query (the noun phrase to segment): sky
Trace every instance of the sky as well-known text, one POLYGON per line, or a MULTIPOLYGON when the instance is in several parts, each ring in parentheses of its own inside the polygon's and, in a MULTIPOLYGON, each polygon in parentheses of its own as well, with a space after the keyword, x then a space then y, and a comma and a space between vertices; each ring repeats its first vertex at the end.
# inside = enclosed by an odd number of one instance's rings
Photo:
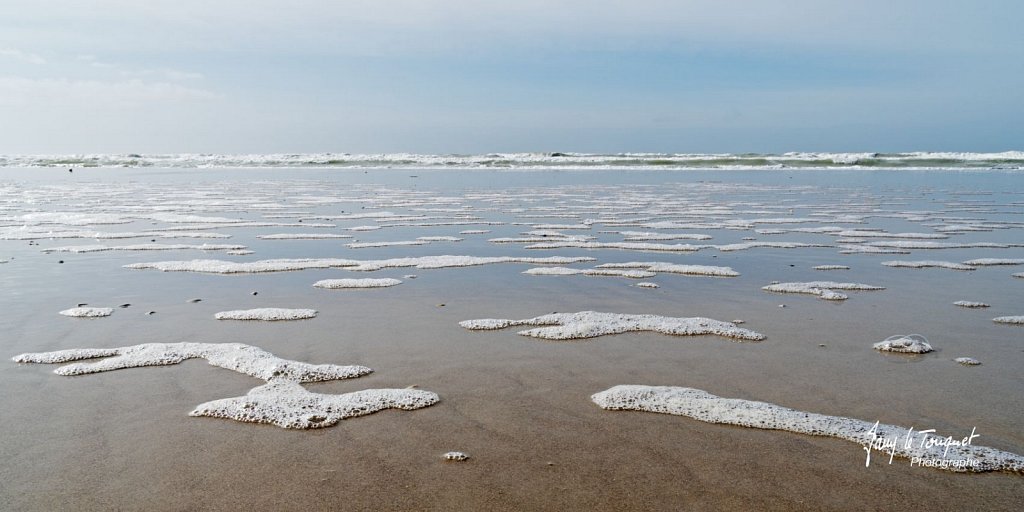
POLYGON ((472 153, 569 151, 592 152, 995 151, 1024 149, 1024 3, 1017 0, 702 0, 562 1, 414 0, 276 1, 254 0, 3 0, 0 4, 0 154, 350 152, 472 153))

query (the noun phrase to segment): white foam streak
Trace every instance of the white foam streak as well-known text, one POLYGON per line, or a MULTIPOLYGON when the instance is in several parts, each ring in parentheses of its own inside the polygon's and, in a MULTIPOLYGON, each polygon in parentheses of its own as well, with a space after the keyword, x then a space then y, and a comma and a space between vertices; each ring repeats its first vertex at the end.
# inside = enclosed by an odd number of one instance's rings
MULTIPOLYGON (((997 471, 1024 472, 1024 456, 983 446, 969 445, 955 446, 927 445, 921 437, 913 438, 911 443, 900 440, 911 434, 911 429, 892 425, 869 422, 851 418, 818 414, 791 409, 771 403, 719 397, 695 388, 630 385, 620 385, 595 394, 591 398, 594 403, 606 410, 635 410, 689 417, 703 422, 791 432, 844 439, 888 454, 890 449, 880 450, 879 439, 892 440, 893 454, 900 457, 927 461, 936 467, 951 471, 997 471), (952 460, 969 460, 972 464, 948 464, 952 460)), ((935 440, 945 439, 936 435, 935 440)))

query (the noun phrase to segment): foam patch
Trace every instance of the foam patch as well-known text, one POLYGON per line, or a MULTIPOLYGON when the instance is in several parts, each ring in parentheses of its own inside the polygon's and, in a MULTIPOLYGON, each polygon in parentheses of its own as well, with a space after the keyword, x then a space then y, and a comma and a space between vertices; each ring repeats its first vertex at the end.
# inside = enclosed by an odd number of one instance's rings
POLYGON ((13 360, 20 363, 54 363, 106 357, 99 361, 88 363, 76 363, 59 367, 53 373, 68 376, 89 374, 120 369, 149 366, 177 364, 185 360, 199 358, 207 360, 211 365, 231 370, 265 380, 276 378, 285 378, 301 382, 313 382, 353 378, 371 373, 372 369, 361 366, 316 365, 283 359, 256 347, 237 343, 219 344, 185 343, 151 343, 115 348, 93 349, 76 349, 39 353, 27 353, 16 356, 13 360))
POLYGON ((662 262, 625 262, 623 263, 608 263, 599 265, 595 268, 626 268, 643 269, 651 272, 660 273, 671 273, 698 276, 725 277, 735 277, 741 275, 730 267, 699 265, 685 265, 662 262))
POLYGON ((966 308, 986 308, 991 306, 986 303, 980 302, 961 300, 962 301, 957 301, 953 303, 954 305, 966 308))
POLYGON ((873 344, 873 348, 880 351, 902 353, 921 354, 931 352, 934 350, 928 341, 923 336, 915 334, 909 335, 898 335, 892 336, 882 341, 873 344))
POLYGON ((816 295, 825 300, 846 300, 849 296, 834 290, 881 290, 885 289, 884 287, 855 283, 845 283, 825 281, 816 281, 812 282, 801 282, 779 283, 774 284, 763 287, 762 289, 767 291, 783 293, 798 293, 816 295))
POLYGON ((223 274, 276 272, 341 267, 348 267, 360 264, 360 261, 343 259, 277 259, 248 262, 237 262, 218 260, 202 260, 152 262, 128 264, 123 268, 136 269, 153 269, 168 272, 187 272, 223 274))
POLYGON ((988 266, 1011 265, 1024 265, 1024 259, 996 258, 981 258, 962 262, 967 265, 978 266, 988 266))
POLYGON ((479 319, 460 322, 462 327, 472 330, 493 330, 522 325, 546 326, 517 332, 521 335, 550 340, 564 340, 583 339, 628 332, 647 331, 680 336, 712 334, 740 341, 759 341, 766 339, 764 335, 750 330, 737 327, 734 323, 720 321, 701 317, 681 318, 639 314, 639 315, 585 311, 576 313, 555 313, 522 320, 500 319, 479 319))
POLYGON ((176 364, 188 359, 203 358, 211 365, 235 371, 267 381, 244 396, 211 401, 198 406, 189 415, 226 418, 245 422, 268 423, 285 428, 307 429, 331 426, 342 419, 365 415, 387 408, 412 410, 435 404, 440 398, 433 392, 410 389, 373 389, 337 395, 311 393, 299 383, 353 378, 372 373, 372 369, 361 366, 317 365, 282 359, 258 348, 242 344, 166 343, 151 343, 118 348, 82 349, 22 354, 12 359, 20 363, 63 363, 88 359, 105 358, 91 363, 73 363, 59 367, 54 372, 60 375, 80 375, 134 367, 176 364))
POLYGON ((916 268, 914 269, 929 268, 942 268, 954 270, 969 271, 977 270, 976 268, 970 265, 947 261, 925 260, 914 261, 896 260, 891 261, 885 261, 880 264, 891 267, 916 268))
POLYGON ((439 396, 433 392, 411 389, 372 389, 336 395, 312 393, 296 382, 284 380, 274 380, 250 390, 245 396, 215 400, 201 404, 188 415, 231 419, 244 422, 273 424, 283 428, 308 429, 329 427, 344 419, 361 416, 391 408, 413 410, 433 405, 439 401, 439 396))
POLYGON ((975 366, 983 364, 978 360, 973 358, 967 357, 960 357, 953 360, 961 365, 970 366, 975 366))
MULTIPOLYGON (((920 432, 914 431, 917 436, 908 446, 902 441, 912 432, 907 428, 844 417, 824 415, 796 410, 771 403, 719 397, 696 388, 632 385, 619 385, 593 395, 590 400, 605 410, 634 410, 684 416, 709 423, 722 424, 839 438, 859 444, 882 453, 924 462, 929 466, 956 472, 972 472, 1005 471, 1024 474, 1024 456, 987 447, 973 445, 951 446, 924 443, 920 432), (971 464, 949 464, 950 460, 967 460, 971 464), (882 440, 892 440, 891 446, 884 444, 882 440)), ((947 438, 933 435, 936 442, 947 438)))
POLYGON ((93 318, 110 316, 113 312, 113 308, 87 307, 77 307, 60 311, 59 314, 64 316, 84 318, 93 318))
POLYGON ((182 250, 221 251, 234 251, 245 250, 247 246, 241 245, 217 244, 165 244, 151 243, 149 244, 141 244, 118 246, 94 245, 86 245, 59 247, 43 249, 44 253, 64 252, 73 253, 85 253, 109 251, 159 251, 182 250))
POLYGON ((317 316, 317 311, 312 309, 259 308, 246 310, 238 310, 219 312, 214 315, 215 319, 220 320, 248 320, 271 321, 287 321, 313 318, 317 316))
POLYGON ((308 240, 331 239, 349 239, 353 237, 350 235, 323 233, 282 233, 278 234, 257 235, 257 238, 267 240, 308 240))
POLYGON ((657 275, 653 272, 638 270, 608 269, 601 268, 591 269, 578 269, 563 267, 539 267, 526 270, 522 274, 535 275, 572 275, 605 276, 635 278, 643 278, 652 277, 657 275))
POLYGON ((318 281, 313 284, 314 287, 329 289, 353 289, 378 288, 395 286, 402 283, 401 280, 390 278, 377 279, 369 278, 364 279, 331 279, 318 281))
POLYGON ((1024 315, 1019 316, 1005 316, 994 318, 993 319, 994 322, 999 323, 1009 324, 1024 325, 1024 315))

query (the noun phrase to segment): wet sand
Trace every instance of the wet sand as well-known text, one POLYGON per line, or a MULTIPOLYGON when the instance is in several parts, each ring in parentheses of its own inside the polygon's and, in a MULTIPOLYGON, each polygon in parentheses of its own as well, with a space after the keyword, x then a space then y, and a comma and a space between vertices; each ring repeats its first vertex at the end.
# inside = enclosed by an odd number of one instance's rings
MULTIPOLYGON (((721 396, 770 402, 805 411, 844 416, 965 436, 976 426, 980 445, 1024 453, 1023 329, 991 322, 995 316, 1020 314, 1023 280, 1008 277, 1021 267, 980 268, 970 272, 882 267, 884 259, 1022 258, 1022 248, 916 251, 911 255, 838 255, 835 248, 773 249, 685 254, 569 249, 542 251, 485 242, 489 237, 514 236, 530 227, 504 225, 454 244, 346 250, 343 240, 257 241, 257 234, 284 232, 283 228, 234 228, 228 242, 249 245, 257 253, 243 258, 197 252, 44 254, 26 241, 0 240, 5 295, 4 350, 10 357, 22 352, 183 341, 247 343, 285 358, 314 363, 361 364, 377 370, 364 378, 305 385, 320 394, 412 385, 440 394, 441 403, 416 411, 385 411, 309 432, 186 415, 201 402, 243 394, 262 381, 195 361, 76 377, 56 376, 47 365, 2 364, 0 510, 162 510, 361 510, 682 510, 959 509, 1014 510, 1024 499, 1024 478, 1013 474, 952 474, 874 455, 866 468, 862 446, 834 439, 705 423, 662 414, 602 411, 589 395, 622 383, 696 387, 721 396), (368 259, 430 254, 591 256, 600 262, 652 261, 731 266, 743 275, 731 279, 658 274, 656 290, 632 287, 636 280, 610 277, 521 275, 531 265, 507 264, 437 270, 394 268, 370 273, 327 269, 257 275, 210 275, 122 269, 125 263, 200 258, 248 261, 277 257, 331 257, 368 259), (651 333, 624 334, 571 342, 551 342, 516 335, 516 330, 468 331, 457 322, 477 318, 517 318, 583 310, 737 319, 769 338, 759 343, 739 343, 715 336, 675 337, 651 333), (759 289, 772 281, 834 280, 882 285, 886 291, 849 292, 850 299, 835 304, 809 295, 773 294, 759 289), (318 309, 318 318, 293 322, 217 322, 215 312, 261 307, 318 309), (883 355, 869 347, 890 334, 924 333, 938 350, 922 356, 883 355), (330 278, 397 278, 417 274, 392 288, 368 290, 316 290, 311 283, 330 278), (117 308, 109 318, 75 320, 56 313, 80 302, 117 308), (960 299, 988 301, 992 308, 970 311, 951 304, 960 299), (467 462, 445 462, 440 455, 455 449, 472 455, 467 462), (814 271, 811 266, 832 263, 851 265, 850 271, 814 271), (962 355, 978 358, 983 365, 965 368, 951 360, 962 355)), ((938 173, 935 188, 1021 189, 1015 176, 963 176, 938 173)), ((584 190, 596 181, 689 183, 706 177, 681 172, 666 177, 581 175, 556 177, 584 190)), ((836 178, 847 192, 817 192, 800 200, 878 196, 870 177, 856 174, 836 178)), ((359 238, 386 241, 456 233, 473 225, 429 228, 387 228, 359 238)), ((956 235, 953 240, 1022 241, 1019 229, 956 235)), ((874 218, 869 226, 901 231, 922 231, 920 223, 874 218)), ((498 175, 495 192, 549 178, 498 175)), ((685 230, 714 235, 713 243, 735 243, 752 231, 685 230)), ((1001 211, 1019 211, 1020 195, 983 196, 1001 211)), ((758 235, 761 240, 831 241, 820 234, 758 235)), ((722 178, 747 185, 774 178, 739 174, 722 178)), ((91 240, 39 240, 44 247, 96 243, 91 240)), ((905 190, 884 193, 901 197, 926 189, 908 178, 905 190)), ((494 211, 493 217, 528 222, 572 222, 568 220, 522 219, 494 211)), ((771 203, 771 195, 748 190, 740 197, 771 203)), ((1023 220, 1018 214, 972 213, 977 217, 1023 220)), ((95 226, 101 231, 128 231, 148 225, 95 226)), ((819 187, 819 176, 797 175, 800 185, 819 187)), ((437 183, 437 190, 462 198, 452 183, 437 183)), ((431 172, 422 172, 417 190, 430 187, 431 172)), ((945 206, 960 197, 931 192, 945 206)), ((411 190, 414 184, 384 183, 390 189, 411 190)), ((891 211, 913 210, 917 205, 893 205, 891 211)), ((203 211, 200 215, 258 215, 203 211)), ((156 183, 166 176, 139 175, 156 183)))

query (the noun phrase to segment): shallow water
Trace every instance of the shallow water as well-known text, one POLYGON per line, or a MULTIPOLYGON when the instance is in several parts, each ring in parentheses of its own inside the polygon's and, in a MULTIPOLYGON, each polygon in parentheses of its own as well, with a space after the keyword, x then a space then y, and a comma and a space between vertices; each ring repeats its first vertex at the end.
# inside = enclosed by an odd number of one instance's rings
POLYGON ((190 226, 146 218, 154 212, 272 222, 337 224, 335 228, 224 226, 201 230, 232 235, 227 239, 155 238, 163 244, 229 243, 247 245, 255 254, 234 257, 219 251, 118 251, 45 254, 47 248, 89 244, 122 245, 150 243, 150 238, 0 240, 0 285, 4 289, 0 347, 10 357, 23 352, 181 341, 246 343, 295 361, 370 366, 376 373, 358 379, 306 385, 320 394, 414 385, 440 394, 440 404, 413 412, 385 411, 312 432, 187 416, 198 403, 243 394, 261 381, 192 361, 174 366, 130 369, 79 377, 59 377, 46 365, 1 364, 0 509, 238 509, 680 509, 962 508, 1011 509, 1024 498, 1024 478, 1010 474, 955 474, 874 459, 864 468, 864 451, 850 442, 710 424, 679 416, 600 410, 588 396, 618 384, 682 386, 809 411, 965 436, 976 427, 980 444, 1024 454, 1024 327, 992 323, 993 317, 1023 314, 1024 280, 1011 277, 1021 266, 990 266, 971 271, 885 267, 881 261, 1024 258, 1022 247, 912 250, 910 255, 839 254, 835 235, 797 232, 761 236, 755 229, 826 227, 931 233, 941 224, 1002 225, 998 230, 952 234, 944 242, 1024 243, 1024 177, 1011 172, 823 171, 560 171, 249 169, 0 169, 0 236, 30 224, 23 215, 39 211, 113 214, 129 223, 28 227, 127 233, 190 226), (198 259, 338 258, 367 260, 447 254, 481 256, 589 256, 598 261, 565 265, 582 269, 605 263, 648 261, 733 267, 740 277, 656 276, 657 289, 636 288, 637 280, 618 277, 522 275, 536 265, 511 263, 440 269, 390 268, 365 273, 336 268, 260 274, 225 275, 125 269, 130 263, 198 259), (587 311, 744 320, 743 326, 768 336, 760 343, 737 343, 714 336, 676 337, 650 333, 629 333, 564 343, 517 336, 517 329, 468 332, 457 322, 477 318, 529 318, 548 313, 587 311), (833 247, 665 252, 569 248, 537 250, 487 239, 520 236, 535 224, 574 224, 597 218, 590 228, 560 232, 622 242, 621 230, 711 234, 711 241, 679 240, 665 243, 732 244, 751 236, 758 241, 828 244, 833 247), (884 285, 883 291, 850 291, 845 302, 762 291, 770 282, 828 281, 884 285), (294 322, 217 322, 215 312, 263 307, 316 309, 317 318, 294 322), (609 226, 612 219, 720 223, 739 219, 818 218, 820 222, 678 229, 609 226), (465 215, 502 225, 395 226, 385 219, 318 220, 313 217, 381 212, 446 218, 402 222, 466 222, 465 215), (870 346, 892 334, 923 333, 937 351, 918 356, 879 353, 870 346), (311 286, 318 280, 341 278, 399 278, 404 283, 390 288, 325 290, 311 286), (346 243, 413 240, 425 236, 459 236, 464 241, 354 249, 346 243), (259 235, 290 232, 352 234, 355 240, 264 240, 259 235), (98 319, 65 318, 56 313, 79 304, 116 308, 112 316, 98 319), (472 455, 467 462, 445 462, 441 455, 454 449, 472 455), (967 309, 952 305, 957 300, 985 301, 991 308, 967 309), (974 357, 984 364, 965 368, 953 358, 974 357), (849 265, 851 270, 813 271, 824 264, 849 265), (385 228, 353 233, 344 228, 370 224, 385 228), (489 229, 488 234, 458 235, 471 229, 489 229))

